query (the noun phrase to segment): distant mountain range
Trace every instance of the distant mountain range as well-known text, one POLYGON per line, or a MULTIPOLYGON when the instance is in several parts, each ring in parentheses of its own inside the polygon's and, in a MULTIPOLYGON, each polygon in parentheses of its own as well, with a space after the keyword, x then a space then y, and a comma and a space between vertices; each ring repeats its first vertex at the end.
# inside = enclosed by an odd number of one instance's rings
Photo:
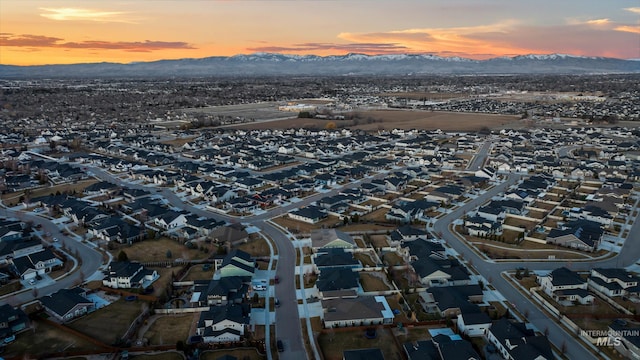
POLYGON ((238 55, 227 57, 211 57, 196 59, 165 60, 124 64, 116 63, 88 63, 84 64, 24 66, 0 65, 0 78, 57 78, 74 77, 78 78, 129 77, 182 77, 265 76, 291 75, 298 76, 393 75, 424 75, 435 74, 442 75, 459 74, 463 75, 516 74, 592 74, 615 73, 640 73, 640 61, 598 57, 584 57, 560 54, 540 55, 526 55, 511 57, 499 57, 486 60, 475 60, 457 57, 441 57, 433 55, 402 54, 396 55, 374 55, 352 54, 337 56, 293 55, 270 53, 257 53, 249 55, 238 55))

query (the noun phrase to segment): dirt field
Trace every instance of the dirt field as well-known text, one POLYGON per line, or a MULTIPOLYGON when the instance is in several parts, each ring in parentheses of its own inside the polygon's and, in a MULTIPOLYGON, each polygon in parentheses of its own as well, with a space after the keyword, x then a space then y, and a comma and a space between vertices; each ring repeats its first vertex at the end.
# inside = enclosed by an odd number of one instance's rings
POLYGON ((519 117, 503 115, 421 111, 417 110, 374 110, 372 111, 360 111, 352 114, 358 117, 357 124, 352 120, 341 120, 301 119, 295 118, 283 120, 260 122, 238 125, 233 128, 252 129, 278 129, 301 128, 313 128, 324 129, 329 122, 334 122, 338 127, 343 126, 353 129, 360 129, 368 131, 376 131, 382 129, 424 129, 428 130, 439 129, 446 131, 476 131, 484 127, 495 128, 517 122, 519 117))
POLYGON ((138 301, 128 302, 123 300, 119 300, 109 305, 79 319, 68 325, 70 328, 83 333, 101 341, 106 344, 111 344, 118 340, 125 333, 136 317, 142 313, 142 309, 145 304, 138 301))
POLYGON ((173 316, 171 315, 158 317, 152 324, 143 336, 149 340, 149 344, 153 345, 174 344, 178 341, 186 341, 189 335, 189 331, 194 318, 194 314, 186 314, 188 315, 173 316))
POLYGON ((189 249, 182 244, 167 238, 163 238, 156 240, 147 240, 133 244, 133 245, 112 251, 113 256, 117 257, 121 249, 127 254, 129 260, 143 262, 166 261, 171 261, 178 258, 187 259, 201 259, 207 257, 208 254, 196 249, 189 249), (167 258, 167 251, 171 251, 171 258, 167 258))
POLYGON ((94 350, 100 350, 98 347, 81 338, 60 330, 46 323, 39 321, 33 321, 32 326, 36 331, 30 330, 17 335, 16 341, 7 346, 3 356, 19 358, 32 358, 27 355, 40 356, 49 353, 67 350, 71 351, 94 350))

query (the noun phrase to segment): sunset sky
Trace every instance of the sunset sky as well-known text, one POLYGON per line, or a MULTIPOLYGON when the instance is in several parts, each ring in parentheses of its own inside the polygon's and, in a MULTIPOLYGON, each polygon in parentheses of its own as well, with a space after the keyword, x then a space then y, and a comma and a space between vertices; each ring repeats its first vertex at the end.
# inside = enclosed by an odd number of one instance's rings
POLYGON ((640 0, 326 0, 251 1, 223 0, 172 1, 168 0, 106 1, 91 0, 59 1, 0 0, 0 64, 24 65, 99 62, 128 62, 183 58, 195 58, 264 52, 327 55, 354 53, 377 54, 420 53, 483 59, 499 56, 555 53, 622 58, 640 58, 640 0))

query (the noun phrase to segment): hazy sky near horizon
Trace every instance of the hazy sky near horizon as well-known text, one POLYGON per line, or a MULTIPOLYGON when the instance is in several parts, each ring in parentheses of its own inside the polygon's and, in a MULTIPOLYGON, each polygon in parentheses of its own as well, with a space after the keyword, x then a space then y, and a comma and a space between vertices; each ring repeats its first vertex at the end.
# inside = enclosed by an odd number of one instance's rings
POLYGON ((0 0, 0 63, 20 65, 98 62, 128 62, 230 55, 263 52, 294 54, 338 55, 349 53, 383 54, 420 53, 483 59, 499 56, 558 53, 577 55, 625 58, 640 58, 640 0, 318 0, 252 0, 148 0, 126 1, 86 0, 0 0))

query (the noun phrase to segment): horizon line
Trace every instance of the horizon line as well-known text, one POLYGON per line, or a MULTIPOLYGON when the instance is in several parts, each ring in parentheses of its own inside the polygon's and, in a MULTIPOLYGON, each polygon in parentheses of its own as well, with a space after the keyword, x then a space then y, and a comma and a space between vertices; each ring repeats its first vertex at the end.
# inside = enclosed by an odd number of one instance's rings
POLYGON ((45 66, 85 65, 98 64, 108 64, 129 65, 149 63, 164 61, 195 60, 214 58, 230 58, 242 56, 263 55, 281 55, 295 57, 317 57, 321 58, 338 57, 343 57, 351 55, 360 55, 369 57, 402 55, 411 56, 431 56, 436 58, 449 59, 459 59, 482 62, 497 59, 514 59, 519 57, 536 56, 556 56, 572 58, 599 59, 610 59, 628 61, 640 61, 640 58, 628 58, 630 59, 601 56, 577 55, 562 53, 532 53, 513 55, 498 55, 482 59, 477 59, 457 55, 445 56, 427 52, 421 53, 384 53, 372 54, 353 52, 342 54, 323 55, 311 54, 301 54, 270 52, 254 52, 250 53, 240 53, 232 55, 214 55, 201 57, 162 58, 154 60, 150 60, 123 62, 107 61, 95 62, 62 63, 40 64, 25 65, 11 64, 7 64, 0 62, 0 66, 32 67, 45 66))

